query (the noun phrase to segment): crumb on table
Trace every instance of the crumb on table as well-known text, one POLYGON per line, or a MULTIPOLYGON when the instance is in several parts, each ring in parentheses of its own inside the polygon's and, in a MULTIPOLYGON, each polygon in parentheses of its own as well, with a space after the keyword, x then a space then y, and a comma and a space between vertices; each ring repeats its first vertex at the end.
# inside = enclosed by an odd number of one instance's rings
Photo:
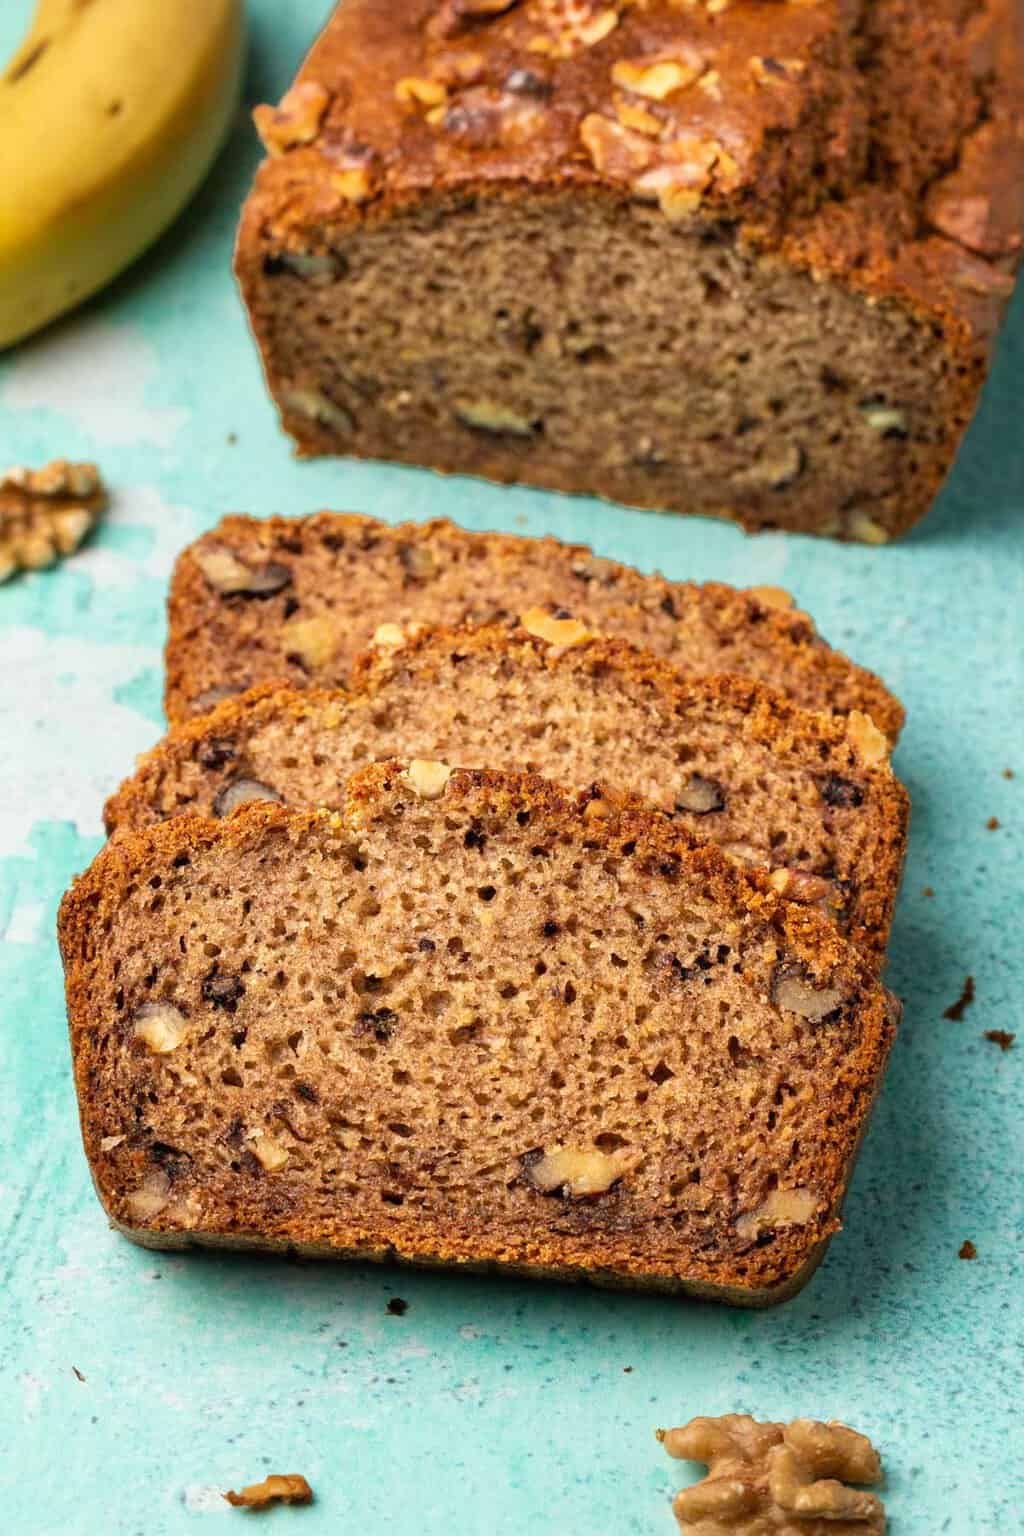
POLYGON ((997 1045, 1005 1052, 1010 1050, 1016 1038, 1015 1033, 999 1029, 984 1030, 984 1038, 997 1045))
POLYGON ((973 976, 968 975, 965 980, 960 997, 944 1011, 943 1017, 949 1020, 958 1021, 962 1019, 966 1010, 973 1002, 975 998, 975 986, 973 976))
POLYGON ((958 1255, 961 1260, 975 1260, 978 1256, 975 1244, 970 1240, 965 1240, 961 1246, 958 1255))
POLYGON ((312 1488, 303 1476, 295 1474, 272 1474, 259 1483, 246 1486, 239 1492, 231 1490, 223 1495, 226 1501, 234 1507, 254 1509, 264 1509, 275 1503, 302 1505, 312 1504, 314 1496, 312 1488))

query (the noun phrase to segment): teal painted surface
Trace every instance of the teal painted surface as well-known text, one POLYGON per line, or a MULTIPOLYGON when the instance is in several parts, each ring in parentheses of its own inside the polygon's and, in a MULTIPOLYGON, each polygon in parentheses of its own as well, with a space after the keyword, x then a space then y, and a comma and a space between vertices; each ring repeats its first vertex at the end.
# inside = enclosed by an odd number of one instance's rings
MULTIPOLYGON (((1024 513, 1024 303, 1019 302, 990 390, 951 484, 926 524, 902 545, 881 552, 771 536, 751 541, 725 525, 665 518, 375 465, 293 463, 268 404, 227 268, 234 221, 257 154, 242 120, 223 163, 182 223, 145 262, 86 312, 0 364, 0 460, 42 462, 56 453, 98 458, 117 496, 101 535, 72 562, 0 589, 0 1079, 0 1222, 4 1231, 0 1485, 6 1529, 20 1536, 169 1536, 243 1526, 216 1493, 274 1470, 303 1472, 317 1488, 317 1506, 272 1514, 272 1529, 433 1536, 672 1533, 669 1497, 688 1472, 662 1455, 651 1431, 697 1413, 839 1416, 871 1434, 886 1455, 893 1536, 999 1535, 1020 1529, 1022 1142, 1024 1063, 1022 892, 1024 513), (78 1139, 52 919, 63 887, 99 846, 101 800, 159 731, 164 592, 174 551, 229 508, 297 512, 327 504, 399 519, 447 513, 468 526, 584 538, 605 553, 675 575, 789 586, 832 641, 881 671, 909 705, 909 722, 896 762, 915 799, 912 844, 888 977, 907 1002, 906 1019, 838 1238, 813 1284, 792 1304, 766 1316, 546 1286, 378 1269, 144 1253, 109 1233, 92 1193, 78 1139), (941 1017, 971 971, 978 999, 959 1024, 941 1017), (1021 1032, 1007 1055, 981 1037, 991 1027, 1021 1032), (956 1257, 965 1237, 978 1245, 974 1264, 956 1257), (401 1318, 384 1310, 395 1294, 410 1304, 401 1318)), ((327 6, 324 0, 264 0, 255 6, 251 97, 278 94, 327 6)), ((0 15, 0 47, 14 39, 27 4, 0 15)))

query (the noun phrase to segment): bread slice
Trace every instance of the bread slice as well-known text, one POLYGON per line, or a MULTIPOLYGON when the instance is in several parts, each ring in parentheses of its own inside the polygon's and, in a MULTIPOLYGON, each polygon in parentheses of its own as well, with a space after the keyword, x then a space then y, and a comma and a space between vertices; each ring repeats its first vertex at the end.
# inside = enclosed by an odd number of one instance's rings
POLYGON ((718 844, 736 858, 775 869, 773 879, 789 896, 822 906, 879 965, 883 962, 905 847, 909 802, 889 765, 886 740, 862 714, 842 718, 802 709, 768 686, 738 677, 686 678, 667 663, 622 641, 593 637, 576 621, 551 620, 542 614, 532 622, 537 633, 502 626, 421 632, 399 649, 379 649, 356 663, 350 694, 264 685, 178 728, 147 756, 105 808, 108 831, 135 830, 184 811, 223 816, 245 799, 264 798, 299 806, 341 804, 346 777, 364 763, 397 754, 446 759, 466 766, 529 769, 580 789, 598 781, 613 794, 642 797, 700 838, 718 844))
POLYGON ((556 541, 467 532, 445 521, 393 527, 362 516, 323 514, 301 519, 229 517, 183 552, 176 565, 170 593, 166 707, 171 723, 205 710, 221 698, 269 679, 286 679, 297 686, 343 686, 355 658, 382 623, 418 621, 441 626, 512 619, 535 607, 567 610, 597 631, 630 639, 693 673, 734 671, 767 681, 807 706, 845 713, 859 708, 893 741, 903 722, 903 708, 878 679, 827 646, 788 595, 772 588, 743 592, 723 585, 670 582, 597 557, 588 548, 556 541))
POLYGON ((158 1247, 213 1243, 501 1268, 682 1291, 753 1305, 784 1299, 808 1277, 830 1236, 894 1033, 897 1009, 862 955, 820 914, 792 904, 709 848, 693 849, 664 818, 561 794, 541 779, 416 762, 375 764, 353 778, 342 812, 248 805, 223 822, 187 816, 109 844, 62 901, 59 929, 85 1150, 108 1215, 132 1237, 158 1247))

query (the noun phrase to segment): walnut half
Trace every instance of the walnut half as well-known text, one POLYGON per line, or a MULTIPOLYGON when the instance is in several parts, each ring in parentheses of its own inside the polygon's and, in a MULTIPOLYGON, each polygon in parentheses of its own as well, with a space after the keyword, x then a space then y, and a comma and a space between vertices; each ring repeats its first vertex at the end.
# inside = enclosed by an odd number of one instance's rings
POLYGON ((703 1462, 709 1470, 705 1479, 679 1493, 673 1507, 682 1532, 698 1536, 759 1536, 768 1531, 804 1536, 833 1536, 854 1526, 866 1536, 884 1536, 886 1519, 883 1505, 876 1495, 848 1485, 877 1483, 883 1475, 879 1456, 866 1437, 840 1423, 798 1419, 787 1425, 758 1422, 746 1415, 727 1415, 720 1418, 695 1418, 683 1427, 656 1433, 668 1453, 676 1458, 703 1462))
POLYGON ((107 494, 95 465, 55 460, 37 471, 17 467, 0 475, 0 583, 22 570, 36 570, 51 565, 58 557, 73 554, 107 506, 107 494))

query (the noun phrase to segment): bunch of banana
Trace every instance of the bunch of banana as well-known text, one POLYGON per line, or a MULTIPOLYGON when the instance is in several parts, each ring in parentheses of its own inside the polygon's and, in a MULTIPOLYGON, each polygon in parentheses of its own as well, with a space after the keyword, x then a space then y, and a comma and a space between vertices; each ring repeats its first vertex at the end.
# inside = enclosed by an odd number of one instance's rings
POLYGON ((167 227, 201 182, 228 131, 238 101, 244 51, 243 0, 39 0, 28 34, 0 79, 0 349, 20 340, 96 291, 130 263, 167 227))

